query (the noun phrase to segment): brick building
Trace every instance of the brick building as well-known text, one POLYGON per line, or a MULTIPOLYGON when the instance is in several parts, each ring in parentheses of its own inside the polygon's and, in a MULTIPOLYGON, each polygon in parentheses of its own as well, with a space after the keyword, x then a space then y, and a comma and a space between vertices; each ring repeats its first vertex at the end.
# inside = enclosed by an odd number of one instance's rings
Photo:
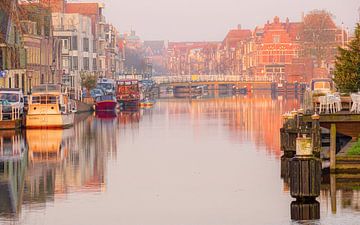
POLYGON ((255 54, 251 51, 248 52, 252 55, 247 56, 252 58, 252 65, 246 70, 251 70, 253 74, 260 75, 265 75, 273 78, 278 81, 285 80, 285 66, 293 63, 293 59, 299 58, 301 49, 300 38, 300 33, 301 23, 293 23, 286 19, 286 22, 281 22, 279 17, 275 17, 272 23, 268 21, 263 28, 259 28, 255 29, 255 35, 252 40, 254 46, 253 50, 255 54))
POLYGON ((220 66, 218 54, 218 50, 221 44, 220 42, 169 42, 168 50, 167 55, 167 67, 170 74, 188 74, 215 74, 220 72, 220 66))
POLYGON ((241 29, 241 25, 238 25, 238 28, 229 31, 222 43, 220 55, 221 59, 222 66, 221 73, 226 74, 238 75, 242 75, 244 70, 244 64, 245 44, 251 40, 252 34, 251 30, 247 29, 241 29))

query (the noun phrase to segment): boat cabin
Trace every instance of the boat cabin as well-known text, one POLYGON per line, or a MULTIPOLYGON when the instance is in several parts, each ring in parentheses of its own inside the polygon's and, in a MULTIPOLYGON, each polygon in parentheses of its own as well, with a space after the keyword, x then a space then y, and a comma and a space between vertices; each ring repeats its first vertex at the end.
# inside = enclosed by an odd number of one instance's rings
POLYGON ((318 78, 316 79, 312 79, 310 83, 310 88, 313 93, 318 94, 323 94, 330 93, 334 88, 334 84, 332 80, 333 79, 327 78, 318 78))
POLYGON ((125 80, 121 80, 117 81, 116 97, 118 101, 139 101, 140 99, 139 81, 135 79, 127 79, 125 80))
POLYGON ((60 112, 63 113, 67 113, 71 110, 70 103, 68 96, 62 93, 60 85, 48 84, 44 84, 46 85, 41 85, 33 88, 32 94, 28 101, 29 101, 28 114, 37 114, 41 113, 52 114, 56 114, 60 112))

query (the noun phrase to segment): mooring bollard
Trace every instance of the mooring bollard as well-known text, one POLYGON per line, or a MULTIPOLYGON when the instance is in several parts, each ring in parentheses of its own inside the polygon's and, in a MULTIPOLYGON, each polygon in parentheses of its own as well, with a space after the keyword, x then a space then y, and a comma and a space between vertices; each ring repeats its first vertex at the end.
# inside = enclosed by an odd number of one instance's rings
POLYGON ((314 156, 313 151, 313 147, 312 138, 307 137, 304 133, 303 137, 298 137, 296 140, 296 153, 295 157, 290 160, 289 165, 290 187, 290 193, 293 198, 296 198, 296 201, 292 202, 290 207, 292 220, 309 220, 320 219, 320 208, 319 204, 315 199, 320 195, 321 175, 321 163, 320 159, 314 156))
POLYGON ((290 209, 291 207, 291 219, 294 220, 316 220, 320 219, 320 203, 317 201, 307 202, 297 201, 293 201, 291 204, 290 209))
POLYGON ((290 166, 289 164, 290 174, 290 188, 291 196, 302 202, 309 201, 313 201, 320 195, 321 173, 321 161, 313 155, 312 143, 311 138, 307 137, 305 135, 296 139, 296 156, 290 160, 290 166))

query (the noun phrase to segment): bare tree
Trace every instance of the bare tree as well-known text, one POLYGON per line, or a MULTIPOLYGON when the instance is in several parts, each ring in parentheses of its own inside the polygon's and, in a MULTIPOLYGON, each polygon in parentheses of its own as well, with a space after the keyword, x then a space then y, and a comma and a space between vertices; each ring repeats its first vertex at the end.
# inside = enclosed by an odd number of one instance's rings
POLYGON ((337 28, 333 20, 333 15, 325 10, 314 10, 305 16, 302 30, 301 31, 301 37, 303 41, 303 45, 304 55, 312 57, 316 62, 318 67, 321 67, 324 62, 329 60, 334 59, 335 55, 336 46, 336 34, 337 28))

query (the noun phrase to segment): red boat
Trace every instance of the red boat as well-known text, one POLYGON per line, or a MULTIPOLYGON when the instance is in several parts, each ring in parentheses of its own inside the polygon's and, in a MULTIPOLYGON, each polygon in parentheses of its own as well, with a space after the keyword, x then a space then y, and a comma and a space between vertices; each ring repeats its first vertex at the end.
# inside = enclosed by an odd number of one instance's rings
POLYGON ((127 79, 125 80, 121 80, 117 81, 116 96, 117 101, 123 106, 139 106, 140 96, 139 84, 138 80, 134 79, 127 79))
POLYGON ((112 95, 102 95, 104 96, 100 96, 95 99, 96 103, 95 104, 95 110, 98 111, 115 111, 116 109, 117 103, 116 98, 112 95))

